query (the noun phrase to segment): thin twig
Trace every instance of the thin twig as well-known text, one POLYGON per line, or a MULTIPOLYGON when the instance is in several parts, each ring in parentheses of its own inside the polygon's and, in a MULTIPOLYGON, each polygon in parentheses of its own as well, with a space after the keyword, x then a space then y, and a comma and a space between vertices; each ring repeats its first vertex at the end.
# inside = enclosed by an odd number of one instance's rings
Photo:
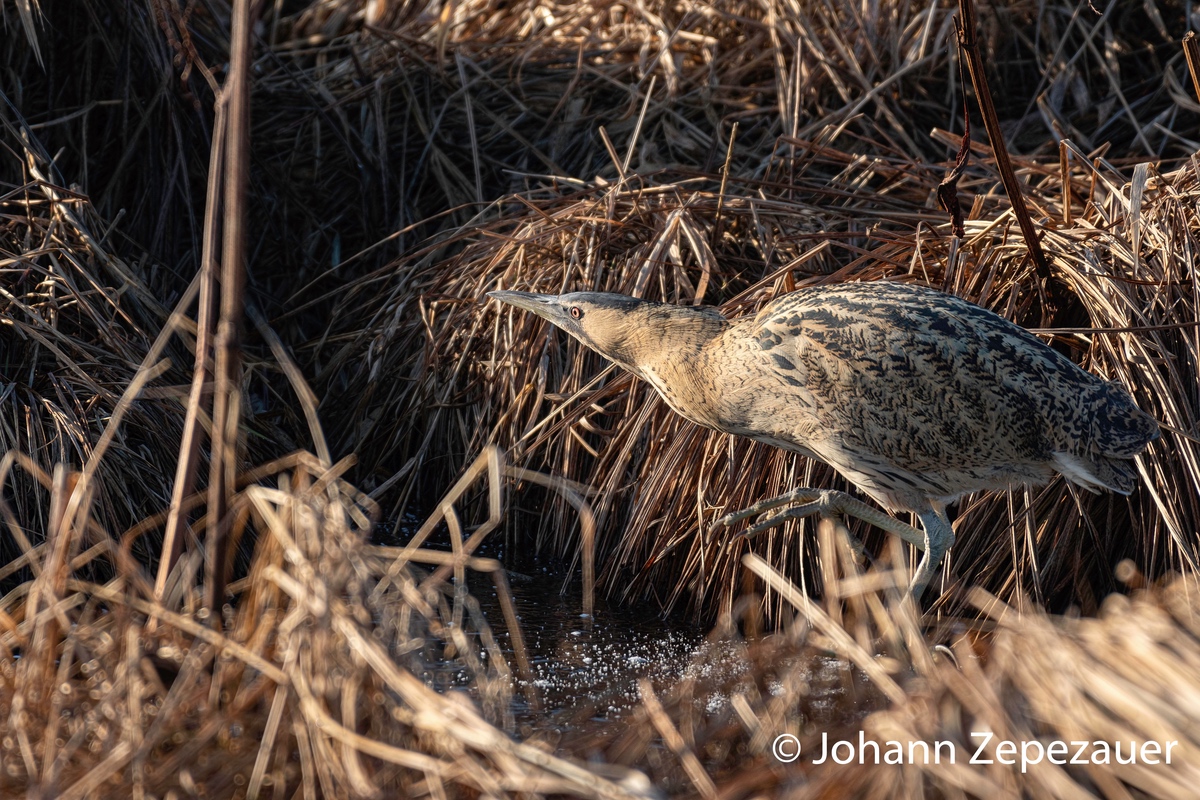
POLYGON ((219 233, 221 187, 224 174, 224 149, 226 126, 226 96, 223 92, 217 99, 210 155, 201 259, 201 269, 193 375, 188 400, 160 561, 154 588, 155 598, 161 601, 165 592, 168 579, 182 550, 186 517, 183 511, 183 502, 194 490, 205 431, 201 419, 211 399, 212 367, 213 314, 216 302, 216 264, 215 255, 219 233))
POLYGON ((1047 285, 1052 277, 1052 273, 1026 206, 1020 185, 1012 166, 990 90, 976 36, 976 23, 972 0, 959 0, 959 17, 956 22, 960 50, 966 58, 972 81, 1001 178, 1039 277, 1047 285))
POLYGON ((210 610, 212 623, 219 626, 225 583, 229 501, 236 488, 238 430, 240 413, 241 358, 240 353, 245 274, 244 253, 244 201, 248 180, 250 123, 249 116, 252 19, 250 0, 234 0, 231 25, 231 61, 228 82, 228 148, 225 161, 224 206, 220 319, 214 340, 216 389, 214 397, 212 451, 207 519, 205 603, 210 610))
POLYGON ((1197 35, 1194 31, 1190 31, 1182 38, 1182 45, 1195 93, 1200 100, 1200 46, 1197 35))

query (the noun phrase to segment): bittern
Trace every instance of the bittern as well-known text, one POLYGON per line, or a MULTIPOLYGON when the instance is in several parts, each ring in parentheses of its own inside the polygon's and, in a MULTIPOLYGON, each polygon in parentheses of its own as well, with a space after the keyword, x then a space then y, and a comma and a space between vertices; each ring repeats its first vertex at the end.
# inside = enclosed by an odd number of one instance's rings
POLYGON ((803 503, 747 531, 753 533, 808 514, 850 513, 904 538, 924 551, 909 588, 919 600, 955 537, 945 507, 966 493, 1048 482, 1055 472, 1092 493, 1105 488, 1128 496, 1137 481, 1133 458, 1159 435, 1156 421, 1138 408, 1123 387, 1090 374, 1022 328, 979 306, 934 290, 890 282, 869 282, 803 289, 777 297, 756 314, 729 320, 715 308, 674 306, 608 293, 580 292, 556 295, 494 290, 488 296, 539 315, 652 386, 675 412, 701 426, 771 444, 827 463, 890 513, 909 510, 921 520, 923 533, 841 492, 798 489, 719 520, 716 529, 781 506, 803 503))

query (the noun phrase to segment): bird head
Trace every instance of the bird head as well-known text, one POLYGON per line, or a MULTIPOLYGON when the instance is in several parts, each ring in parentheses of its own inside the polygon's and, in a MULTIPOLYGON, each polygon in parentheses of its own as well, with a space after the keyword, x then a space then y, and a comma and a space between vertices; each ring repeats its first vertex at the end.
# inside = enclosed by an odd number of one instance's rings
POLYGON ((640 359, 637 350, 645 328, 656 309, 664 308, 661 304, 617 294, 593 292, 578 292, 559 295, 539 294, 515 291, 494 291, 487 293, 489 297, 531 312, 549 321, 600 354, 637 374, 640 359))

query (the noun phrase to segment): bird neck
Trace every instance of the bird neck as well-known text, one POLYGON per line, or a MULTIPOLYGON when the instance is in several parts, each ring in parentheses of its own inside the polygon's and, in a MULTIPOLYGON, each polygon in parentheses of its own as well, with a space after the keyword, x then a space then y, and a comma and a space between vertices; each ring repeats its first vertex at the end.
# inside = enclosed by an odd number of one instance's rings
POLYGON ((724 317, 712 309, 701 309, 662 305, 647 309, 635 319, 630 319, 620 338, 623 346, 617 359, 633 371, 640 372, 648 368, 660 370, 693 358, 729 325, 724 317))
POLYGON ((722 334, 730 323, 715 309, 661 306, 654 318, 645 320, 629 338, 628 354, 631 360, 623 365, 653 386, 673 410, 691 421, 710 427, 716 423, 715 417, 711 418, 714 406, 711 395, 715 387, 709 372, 708 346, 722 334))

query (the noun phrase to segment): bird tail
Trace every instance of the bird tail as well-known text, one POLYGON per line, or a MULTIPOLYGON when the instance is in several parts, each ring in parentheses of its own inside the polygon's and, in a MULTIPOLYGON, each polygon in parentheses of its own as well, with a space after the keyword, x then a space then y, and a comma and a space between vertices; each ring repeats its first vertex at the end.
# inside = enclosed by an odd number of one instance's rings
POLYGON ((1133 458, 1144 450, 1146 446, 1160 435, 1158 423, 1153 417, 1137 408, 1129 394, 1121 384, 1113 382, 1099 385, 1092 397, 1084 401, 1086 406, 1094 410, 1090 420, 1090 440, 1082 447, 1074 447, 1071 452, 1062 451, 1054 453, 1054 467, 1066 478, 1092 492, 1106 489, 1125 495, 1130 494, 1137 483, 1138 477, 1133 458))
POLYGON ((1137 455, 1152 441, 1160 436, 1158 423, 1153 417, 1139 409, 1123 386, 1115 381, 1101 386, 1099 402, 1092 404, 1096 411, 1091 421, 1091 446, 1089 450, 1111 458, 1128 459, 1137 455))
POLYGON ((1128 496, 1136 485, 1137 475, 1134 463, 1127 459, 1091 454, 1086 455, 1058 452, 1054 454, 1054 468, 1068 479, 1093 493, 1098 493, 1102 488, 1128 496))

